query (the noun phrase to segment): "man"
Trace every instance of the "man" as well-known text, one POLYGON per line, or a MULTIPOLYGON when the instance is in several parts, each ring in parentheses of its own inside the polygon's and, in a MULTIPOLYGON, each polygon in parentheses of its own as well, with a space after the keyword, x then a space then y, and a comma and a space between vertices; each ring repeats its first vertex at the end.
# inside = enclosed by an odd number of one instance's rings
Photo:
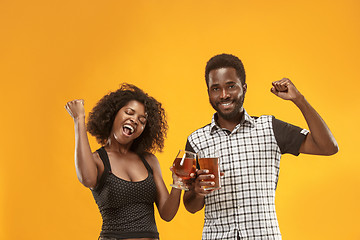
POLYGON ((281 239, 275 208, 275 194, 278 178, 281 154, 288 153, 296 155, 300 153, 320 155, 332 155, 338 151, 337 143, 329 129, 318 113, 311 106, 290 80, 286 78, 272 83, 271 92, 282 99, 292 101, 301 111, 308 125, 309 131, 278 120, 272 116, 250 117, 243 107, 247 85, 245 79, 245 72, 242 62, 235 56, 227 54, 215 55, 206 65, 205 75, 210 103, 216 111, 212 119, 211 123, 193 132, 187 139, 186 150, 197 152, 202 150, 219 151, 221 156, 220 169, 225 174, 221 179, 222 188, 214 191, 203 189, 203 186, 213 185, 214 181, 208 181, 215 177, 206 170, 198 170, 192 189, 184 194, 184 203, 187 210, 192 213, 199 211, 205 206, 205 219, 202 240, 244 239, 281 239))

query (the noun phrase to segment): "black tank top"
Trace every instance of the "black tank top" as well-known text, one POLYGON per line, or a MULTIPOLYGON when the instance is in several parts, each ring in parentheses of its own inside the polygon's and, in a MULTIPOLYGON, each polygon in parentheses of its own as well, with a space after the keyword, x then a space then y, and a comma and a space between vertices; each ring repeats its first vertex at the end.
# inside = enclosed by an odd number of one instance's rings
POLYGON ((142 181, 136 182, 127 181, 120 178, 111 173, 111 168, 108 156, 106 151, 103 147, 97 150, 97 151, 104 164, 104 171, 97 186, 92 192, 101 214, 103 221, 100 237, 109 237, 121 239, 128 238, 159 238, 154 216, 154 204, 156 197, 156 187, 153 176, 153 171, 145 159, 141 155, 140 157, 148 171, 148 177, 142 181))

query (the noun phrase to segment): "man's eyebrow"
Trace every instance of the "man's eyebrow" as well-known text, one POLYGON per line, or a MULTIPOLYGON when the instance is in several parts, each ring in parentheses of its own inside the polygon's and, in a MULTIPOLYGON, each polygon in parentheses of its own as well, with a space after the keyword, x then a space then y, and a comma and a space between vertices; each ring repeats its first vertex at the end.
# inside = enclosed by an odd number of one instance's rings
POLYGON ((231 84, 236 84, 236 82, 232 80, 227 81, 225 84, 228 84, 226 85, 231 84))
POLYGON ((216 87, 221 85, 217 83, 215 84, 213 84, 208 87, 212 88, 210 87, 216 87))

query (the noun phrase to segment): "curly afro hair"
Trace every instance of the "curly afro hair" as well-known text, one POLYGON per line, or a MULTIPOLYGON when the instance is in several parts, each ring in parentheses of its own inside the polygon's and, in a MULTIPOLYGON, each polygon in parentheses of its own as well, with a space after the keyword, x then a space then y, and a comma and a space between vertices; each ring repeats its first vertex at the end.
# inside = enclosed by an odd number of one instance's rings
POLYGON ((209 74, 211 70, 213 70, 226 67, 231 67, 235 69, 238 77, 243 85, 246 83, 246 77, 245 70, 243 64, 239 58, 233 55, 224 53, 222 54, 216 55, 214 56, 207 62, 205 70, 205 77, 207 86, 208 86, 209 80, 209 74))
POLYGON ((164 110, 160 102, 147 94, 137 87, 131 84, 123 83, 117 91, 111 92, 104 96, 95 106, 90 113, 88 118, 87 129, 90 134, 94 136, 101 145, 105 145, 109 138, 115 117, 119 110, 129 102, 135 100, 143 104, 144 104, 147 115, 147 122, 143 133, 136 139, 134 141, 131 147, 131 150, 139 154, 146 152, 154 153, 157 151, 162 151, 168 127, 164 110))

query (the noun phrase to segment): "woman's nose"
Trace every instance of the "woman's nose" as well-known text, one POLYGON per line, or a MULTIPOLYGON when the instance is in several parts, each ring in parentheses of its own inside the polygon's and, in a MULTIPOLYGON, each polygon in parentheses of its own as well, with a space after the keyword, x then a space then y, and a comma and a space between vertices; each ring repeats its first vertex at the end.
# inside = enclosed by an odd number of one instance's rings
POLYGON ((138 125, 138 120, 137 122, 136 118, 132 117, 130 120, 131 122, 137 125, 138 125))

